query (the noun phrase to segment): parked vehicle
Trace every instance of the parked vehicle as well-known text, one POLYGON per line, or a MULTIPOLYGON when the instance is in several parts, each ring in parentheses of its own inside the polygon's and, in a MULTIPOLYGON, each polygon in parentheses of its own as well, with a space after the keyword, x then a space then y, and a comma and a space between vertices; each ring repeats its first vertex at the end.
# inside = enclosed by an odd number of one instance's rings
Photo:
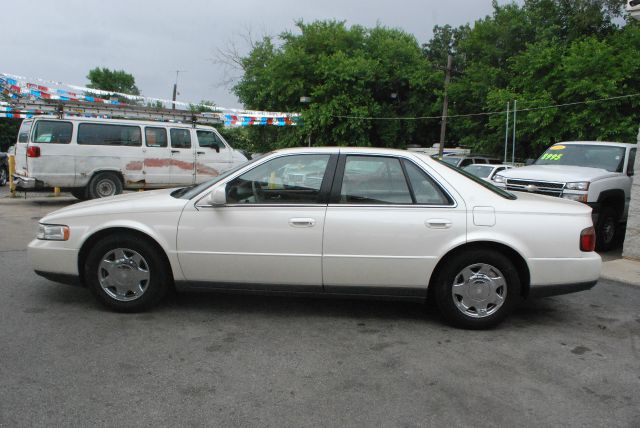
POLYGON ((86 285, 107 307, 124 312, 144 310, 156 304, 173 284, 179 290, 204 290, 293 293, 309 295, 373 296, 382 298, 424 301, 430 294, 448 321, 464 328, 487 328, 502 321, 522 297, 545 296, 593 288, 600 275, 601 258, 593 250, 595 239, 589 207, 575 202, 522 193, 516 196, 455 168, 424 155, 395 150, 352 148, 281 149, 201 184, 184 188, 131 194, 73 205, 45 216, 40 222, 38 235, 27 251, 37 274, 52 280, 86 285))
POLYGON ((623 227, 628 215, 631 188, 637 145, 611 142, 562 142, 548 148, 533 165, 502 172, 495 177, 494 182, 510 191, 522 191, 559 197, 584 203, 593 208, 593 220, 596 227, 598 251, 606 251, 620 244, 623 227))
POLYGON ((15 180, 17 188, 26 190, 57 187, 67 190, 80 199, 100 198, 119 194, 125 189, 150 189, 172 187, 203 182, 247 161, 246 157, 239 152, 232 149, 213 127, 176 123, 71 117, 63 119, 47 117, 38 117, 32 120, 24 120, 20 129, 16 149, 16 165, 15 180))
POLYGON ((7 153, 0 152, 0 186, 4 186, 7 184, 8 180, 9 169, 8 162, 8 157, 7 153))
POLYGON ((496 174, 509 169, 514 168, 510 165, 498 164, 472 164, 464 167, 463 169, 468 172, 478 177, 487 181, 492 181, 496 174))
POLYGON ((502 162, 500 159, 483 156, 475 156, 471 155, 467 156, 451 155, 445 155, 442 160, 454 166, 462 168, 469 165, 474 164, 501 164, 502 162))

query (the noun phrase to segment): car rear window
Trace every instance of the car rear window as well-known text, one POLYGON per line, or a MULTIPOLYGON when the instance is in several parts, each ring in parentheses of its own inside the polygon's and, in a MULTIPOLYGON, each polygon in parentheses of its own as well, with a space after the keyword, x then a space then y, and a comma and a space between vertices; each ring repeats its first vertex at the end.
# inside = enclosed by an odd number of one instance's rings
POLYGON ((71 122, 50 121, 44 120, 38 120, 35 125, 35 129, 33 137, 33 143, 69 144, 71 140, 73 127, 71 122))
POLYGON ((488 189, 502 197, 506 199, 514 200, 518 198, 513 194, 495 186, 487 181, 477 177, 474 175, 464 170, 441 160, 435 158, 435 160, 466 177, 480 185, 488 189))
POLYGON ((28 141, 33 122, 26 120, 22 122, 19 132, 18 137, 18 143, 27 143, 28 141))

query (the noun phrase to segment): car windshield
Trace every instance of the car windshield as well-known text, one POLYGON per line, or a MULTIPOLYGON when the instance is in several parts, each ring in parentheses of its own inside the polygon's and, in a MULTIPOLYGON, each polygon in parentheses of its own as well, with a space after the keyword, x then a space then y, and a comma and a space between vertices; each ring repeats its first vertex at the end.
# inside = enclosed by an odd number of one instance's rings
POLYGON ((587 167, 604 169, 611 172, 622 172, 624 162, 625 148, 611 145, 598 145, 558 144, 547 149, 535 163, 537 165, 552 165, 575 166, 587 167))
POLYGON ((457 172, 471 180, 493 192, 506 199, 514 200, 518 198, 514 194, 497 187, 490 183, 472 174, 465 170, 438 159, 434 159, 437 161, 457 172))
POLYGON ((196 196, 209 187, 220 181, 225 178, 231 175, 237 171, 255 162, 260 159, 253 159, 225 172, 209 180, 202 183, 183 188, 177 189, 170 194, 175 198, 186 199, 191 199, 196 196))
POLYGON ((442 161, 446 162, 448 164, 453 165, 457 165, 460 160, 460 158, 458 157, 448 156, 444 156, 442 159, 442 161))
POLYGON ((465 167, 462 169, 478 177, 483 178, 487 178, 490 174, 494 167, 489 165, 476 164, 472 164, 465 167))

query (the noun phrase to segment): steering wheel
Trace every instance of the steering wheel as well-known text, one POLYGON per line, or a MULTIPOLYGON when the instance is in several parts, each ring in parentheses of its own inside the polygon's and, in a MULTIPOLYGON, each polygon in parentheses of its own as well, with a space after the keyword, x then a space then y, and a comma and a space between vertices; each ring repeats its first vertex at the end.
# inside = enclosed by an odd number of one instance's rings
POLYGON ((260 202, 265 199, 264 198, 264 192, 261 183, 257 181, 252 181, 251 183, 252 191, 254 198, 255 202, 260 202))

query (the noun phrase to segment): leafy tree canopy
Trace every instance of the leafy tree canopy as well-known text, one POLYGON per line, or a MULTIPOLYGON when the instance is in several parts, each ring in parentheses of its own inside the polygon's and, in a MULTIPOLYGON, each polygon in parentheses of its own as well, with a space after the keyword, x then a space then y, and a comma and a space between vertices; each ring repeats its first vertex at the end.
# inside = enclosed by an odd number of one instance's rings
POLYGON ((89 71, 87 78, 90 82, 88 86, 90 88, 116 92, 134 95, 139 95, 140 92, 135 83, 135 79, 133 75, 128 73, 123 70, 112 70, 102 67, 97 67, 89 71))

